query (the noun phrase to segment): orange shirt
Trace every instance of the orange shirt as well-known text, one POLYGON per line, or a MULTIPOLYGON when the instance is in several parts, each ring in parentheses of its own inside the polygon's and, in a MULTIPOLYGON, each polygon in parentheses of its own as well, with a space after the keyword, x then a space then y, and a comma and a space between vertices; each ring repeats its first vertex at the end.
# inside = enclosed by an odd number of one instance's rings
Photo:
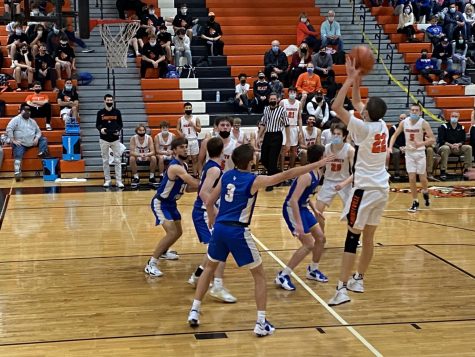
POLYGON ((34 93, 35 94, 28 95, 25 100, 25 102, 31 101, 29 102, 40 101, 48 101, 49 99, 49 97, 48 96, 41 93, 38 94, 34 93))
POLYGON ((308 76, 310 75, 306 72, 299 75, 296 85, 299 94, 300 93, 305 92, 309 93, 313 93, 322 88, 321 83, 320 77, 316 74, 315 74, 311 77, 308 76))

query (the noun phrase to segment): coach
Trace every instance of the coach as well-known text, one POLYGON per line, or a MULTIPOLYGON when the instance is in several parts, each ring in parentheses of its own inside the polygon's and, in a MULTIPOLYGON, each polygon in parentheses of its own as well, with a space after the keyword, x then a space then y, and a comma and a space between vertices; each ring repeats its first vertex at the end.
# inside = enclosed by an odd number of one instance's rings
MULTIPOLYGON (((259 124, 259 141, 262 141, 261 152, 261 161, 267 171, 267 175, 273 175, 279 172, 277 165, 283 141, 283 136, 282 132, 285 128, 287 138, 290 138, 289 123, 285 109, 278 105, 277 93, 271 93, 269 96, 269 106, 265 107, 262 118, 259 124)), ((290 148, 290 143, 287 139, 285 147, 287 152, 290 148)), ((265 191, 272 191, 272 186, 268 186, 265 191)))

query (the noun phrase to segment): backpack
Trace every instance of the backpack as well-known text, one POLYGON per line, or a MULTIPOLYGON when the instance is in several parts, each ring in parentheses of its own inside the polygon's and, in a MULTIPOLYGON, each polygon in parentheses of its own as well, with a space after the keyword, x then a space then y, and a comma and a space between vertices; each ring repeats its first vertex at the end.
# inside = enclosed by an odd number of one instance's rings
POLYGON ((179 74, 178 74, 176 66, 172 65, 169 64, 167 68, 167 72, 165 76, 167 78, 180 78, 179 74))
POLYGON ((87 72, 79 72, 78 76, 77 77, 78 85, 84 85, 82 86, 89 85, 94 79, 94 78, 91 73, 87 72))
POLYGON ((195 69, 193 66, 186 65, 184 66, 183 66, 180 74, 180 78, 196 78, 195 69))
POLYGON ((453 84, 462 85, 471 85, 472 83, 471 78, 472 77, 463 75, 453 81, 453 84))

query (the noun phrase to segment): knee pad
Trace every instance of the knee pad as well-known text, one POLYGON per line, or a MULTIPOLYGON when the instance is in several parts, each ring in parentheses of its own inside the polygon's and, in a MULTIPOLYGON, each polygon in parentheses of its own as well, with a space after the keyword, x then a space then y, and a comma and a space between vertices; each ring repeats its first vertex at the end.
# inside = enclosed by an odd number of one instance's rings
POLYGON ((348 230, 347 235, 345 242, 344 253, 349 253, 356 254, 358 244, 361 234, 362 233, 357 234, 352 232, 348 230))

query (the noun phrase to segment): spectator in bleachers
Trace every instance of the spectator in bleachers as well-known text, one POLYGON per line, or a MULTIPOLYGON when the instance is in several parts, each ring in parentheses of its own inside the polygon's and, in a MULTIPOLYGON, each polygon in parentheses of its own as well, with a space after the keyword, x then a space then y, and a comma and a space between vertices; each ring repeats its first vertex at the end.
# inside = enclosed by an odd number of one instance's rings
POLYGON ((46 44, 48 53, 52 55, 53 56, 56 52, 60 46, 60 42, 62 38, 64 38, 65 34, 60 31, 59 27, 55 24, 48 33, 47 38, 46 44))
POLYGON ((21 13, 21 0, 5 0, 4 3, 4 9, 5 13, 11 13, 13 7, 14 9, 15 7, 15 14, 17 14, 17 15, 21 13))
POLYGON ((450 0, 449 11, 445 13, 444 18, 444 24, 443 26, 444 32, 449 40, 450 41, 458 38, 460 33, 464 36, 465 28, 465 23, 464 18, 462 13, 458 11, 454 0, 450 0))
POLYGON ((187 36, 191 39, 192 37, 193 39, 193 30, 192 32, 193 20, 191 14, 188 13, 188 9, 186 4, 182 4, 179 11, 175 17, 172 23, 174 31, 176 32, 179 28, 184 28, 186 31, 187 36))
POLYGON ((121 19, 125 19, 126 18, 125 14, 125 10, 134 10, 136 15, 139 17, 141 16, 143 9, 145 4, 142 1, 138 0, 117 0, 116 3, 116 7, 118 11, 120 20, 121 19))
POLYGON ((142 24, 146 24, 147 26, 151 26, 155 29, 155 33, 158 33, 159 31, 160 26, 165 24, 163 17, 159 16, 156 15, 156 10, 154 5, 153 4, 149 4, 146 12, 143 13, 141 17, 141 22, 142 24))
MULTIPOLYGON (((392 165, 394 170, 394 174, 393 178, 396 180, 400 180, 400 161, 402 154, 404 156, 406 143, 405 142, 405 135, 399 135, 396 140, 393 147, 391 155, 390 154, 392 165)), ((399 122, 393 125, 389 130, 389 136, 388 143, 400 124, 408 116, 403 112, 399 117, 399 122)))
POLYGON ((191 50, 190 39, 185 33, 185 29, 179 29, 176 33, 173 39, 175 60, 175 66, 178 67, 180 66, 180 58, 186 58, 188 66, 192 66, 192 57, 191 50))
POLYGON ((301 43, 297 52, 295 52, 292 56, 289 73, 289 81, 291 85, 295 85, 298 78, 302 73, 306 72, 307 66, 312 60, 312 53, 310 49, 309 50, 309 45, 305 42, 301 43))
POLYGON ((46 45, 43 43, 39 43, 39 53, 35 57, 34 61, 35 65, 34 79, 39 82, 44 89, 46 80, 50 80, 54 91, 57 92, 60 90, 57 87, 56 78, 57 74, 55 68, 55 63, 51 55, 46 52, 46 45))
POLYGON ((149 178, 149 184, 154 187, 157 186, 157 182, 155 178, 155 173, 157 166, 157 158, 155 153, 154 144, 152 137, 146 133, 146 126, 140 123, 135 129, 135 135, 132 136, 130 140, 130 156, 129 161, 132 174, 131 187, 136 189, 140 184, 140 178, 138 172, 138 166, 149 166, 150 171, 149 178))
POLYGON ((327 101, 322 90, 318 90, 312 100, 307 103, 306 108, 309 115, 313 115, 323 128, 325 127, 330 117, 330 106, 327 101))
POLYGON ((22 78, 27 78, 28 82, 28 88, 31 88, 33 81, 34 73, 33 64, 33 57, 30 52, 27 43, 23 43, 20 47, 20 51, 16 52, 13 58, 14 74, 14 78, 17 84, 17 91, 22 91, 21 84, 22 78))
POLYGON ((297 46, 300 46, 303 42, 307 43, 309 47, 316 51, 320 48, 321 42, 318 38, 319 33, 315 29, 310 23, 309 19, 306 13, 302 12, 299 16, 299 22, 297 26, 297 46))
POLYGON ((160 132, 155 136, 154 140, 154 144, 156 155, 157 153, 158 164, 159 180, 162 180, 165 167, 173 158, 173 152, 171 149, 171 142, 175 139, 175 135, 169 131, 169 123, 166 121, 162 121, 160 124, 160 132))
POLYGON ((442 28, 438 23, 438 16, 432 16, 430 20, 430 24, 425 31, 425 33, 429 41, 435 46, 441 42, 441 41, 445 36, 445 35, 442 28))
POLYGON ((164 53, 168 62, 171 62, 172 58, 171 45, 172 39, 171 35, 167 30, 167 29, 166 25, 161 25, 159 29, 161 31, 157 34, 156 38, 159 43, 160 47, 164 50, 164 53))
POLYGON ((235 87, 235 98, 234 102, 235 104, 235 108, 237 112, 244 111, 251 115, 251 104, 249 98, 249 94, 250 86, 247 82, 247 75, 243 73, 238 75, 239 83, 235 87))
POLYGON ((469 145, 465 145, 466 135, 464 128, 458 121, 461 113, 455 112, 451 113, 450 121, 441 125, 438 130, 438 137, 439 153, 441 157, 440 168, 440 179, 443 180, 447 179, 446 172, 449 155, 464 156, 464 174, 472 167, 472 147, 469 145))
POLYGON ((254 81, 253 85, 253 89, 254 99, 252 105, 252 111, 257 114, 262 114, 264 107, 268 105, 268 97, 271 93, 271 89, 270 84, 266 81, 264 72, 260 71, 258 74, 258 79, 254 81))
POLYGON ((28 42, 28 38, 24 31, 22 26, 20 23, 16 23, 13 28, 14 32, 9 35, 7 42, 7 48, 11 59, 15 58, 15 54, 16 54, 19 47, 23 44, 27 44, 28 42))
POLYGON ((43 25, 41 23, 34 26, 30 26, 27 32, 28 40, 31 50, 33 57, 37 57, 36 56, 38 52, 40 43, 46 43, 48 32, 43 25))
POLYGON ((60 40, 60 45, 57 49, 55 56, 55 60, 56 64, 55 64, 57 79, 61 79, 63 69, 66 73, 66 78, 72 78, 72 73, 76 68, 76 58, 74 51, 69 44, 67 37, 63 34, 60 40))
POLYGON ((458 37, 458 38, 453 41, 452 42, 452 54, 453 52, 452 58, 453 64, 457 64, 460 66, 459 71, 461 75, 465 75, 465 73, 467 62, 467 57, 468 45, 465 39, 464 38, 462 33, 460 33, 458 37))
POLYGON ((46 119, 46 130, 52 130, 51 123, 51 106, 48 95, 41 93, 42 88, 40 82, 35 82, 33 85, 34 94, 31 94, 26 97, 25 102, 29 105, 31 114, 34 118, 45 117, 46 119))
POLYGON ((410 3, 412 3, 415 19, 415 21, 419 24, 423 24, 427 22, 431 13, 432 5, 432 0, 414 0, 410 3))
POLYGON ((25 152, 30 148, 38 146, 38 156, 42 158, 48 156, 48 146, 47 139, 43 136, 39 127, 35 120, 31 119, 31 109, 29 105, 25 103, 22 103, 20 109, 20 114, 11 119, 6 128, 6 133, 12 145, 14 161, 14 174, 17 181, 21 179, 21 163, 25 152))
POLYGON ((310 62, 307 66, 307 72, 300 75, 297 80, 296 87, 302 104, 302 108, 306 108, 305 107, 306 102, 311 100, 316 92, 321 89, 322 89, 320 77, 314 73, 314 65, 310 62))
POLYGON ((77 37, 74 31, 73 25, 72 24, 68 24, 63 30, 67 37, 69 41, 70 41, 82 48, 81 52, 84 53, 90 53, 95 52, 95 50, 88 48, 85 42, 81 39, 77 37))
POLYGON ((332 69, 333 64, 333 60, 331 54, 326 51, 326 48, 322 48, 312 56, 312 62, 314 66, 316 74, 322 79, 335 80, 335 73, 332 69))
MULTIPOLYGON (((206 45, 208 49, 208 55, 213 56, 223 56, 224 52, 224 43, 221 39, 222 33, 220 25, 216 23, 211 23, 208 21, 205 28, 204 32, 200 37, 206 41, 206 45)), ((214 19, 214 12, 209 13, 213 15, 209 17, 214 19)))
POLYGON ((475 28, 475 11, 474 6, 473 6, 469 3, 465 6, 464 15, 463 13, 465 24, 465 29, 466 39, 471 42, 474 42, 475 28))
POLYGON ((279 79, 278 75, 274 72, 272 73, 271 74, 269 84, 271 88, 271 92, 276 93, 279 101, 283 98, 284 90, 284 86, 282 82, 279 79))
POLYGON ((337 45, 337 51, 344 51, 343 41, 341 39, 340 25, 335 19, 335 12, 332 10, 328 11, 328 16, 326 20, 322 24, 320 29, 321 35, 322 47, 325 47, 329 45, 337 45))
MULTIPOLYGON (((128 56, 132 58, 135 57, 140 57, 141 55, 140 51, 143 47, 144 43, 143 38, 147 37, 158 32, 153 26, 152 21, 147 18, 142 17, 140 26, 134 36, 130 39, 129 48, 131 45, 133 52, 129 51, 128 56)), ((139 20, 136 15, 133 15, 128 18, 131 20, 139 20)))
POLYGON ((285 84, 287 83, 287 77, 288 61, 287 56, 280 48, 280 41, 274 40, 271 44, 271 49, 266 52, 264 56, 264 64, 265 68, 264 72, 265 76, 269 79, 272 72, 274 72, 278 75, 280 80, 285 84))
POLYGON ((236 142, 236 147, 241 145, 248 144, 250 140, 249 135, 241 129, 241 126, 242 122, 240 118, 234 118, 233 121, 232 125, 233 125, 231 132, 231 138, 233 138, 236 142))
POLYGON ((438 63, 437 59, 433 58, 428 58, 428 49, 421 49, 421 57, 418 59, 416 61, 415 67, 426 80, 434 85, 441 84, 446 84, 444 79, 447 73, 439 68, 438 67, 438 63), (432 74, 439 77, 439 81, 433 81, 431 77, 432 74))
POLYGON ((399 20, 397 28, 397 32, 405 34, 407 37, 407 42, 417 42, 414 25, 415 23, 415 18, 412 9, 412 5, 408 4, 404 6, 403 12, 399 16, 399 20))
POLYGON ((164 79, 167 72, 167 64, 165 54, 163 49, 157 42, 157 37, 154 35, 150 35, 149 42, 142 47, 141 68, 141 78, 145 78, 147 68, 158 68, 159 72, 158 76, 164 79))
POLYGON ((72 79, 66 79, 63 90, 58 94, 57 100, 60 107, 60 115, 65 123, 69 123, 72 118, 78 119, 79 99, 76 87, 73 84, 72 79))
POLYGON ((435 58, 437 61, 437 68, 442 70, 442 65, 445 64, 447 65, 447 71, 450 72, 452 67, 453 60, 452 59, 453 50, 451 45, 447 37, 444 37, 440 43, 433 48, 432 58, 435 58))

